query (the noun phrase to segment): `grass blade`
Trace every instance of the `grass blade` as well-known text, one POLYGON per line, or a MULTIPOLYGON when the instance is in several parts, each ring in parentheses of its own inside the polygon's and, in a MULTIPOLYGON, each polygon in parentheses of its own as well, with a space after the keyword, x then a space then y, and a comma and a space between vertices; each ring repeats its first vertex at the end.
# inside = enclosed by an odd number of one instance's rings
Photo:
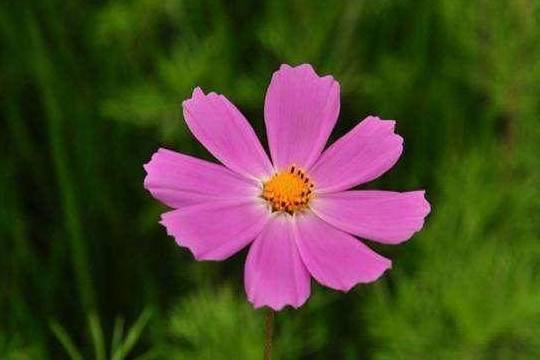
POLYGON ((69 335, 63 327, 56 321, 52 320, 49 324, 51 330, 62 346, 68 355, 71 360, 84 360, 81 354, 75 345, 73 341, 69 335))
POLYGON ((91 312, 88 317, 90 330, 91 335, 94 348, 95 358, 97 360, 105 360, 106 355, 104 342, 104 338, 102 328, 100 323, 99 318, 95 312, 91 312))
POLYGON ((115 319, 113 332, 112 337, 110 353, 111 353, 111 358, 114 358, 114 354, 120 349, 123 336, 124 328, 124 321, 123 317, 118 317, 118 315, 115 319))
POLYGON ((152 310, 147 307, 143 311, 133 326, 130 328, 124 341, 117 351, 113 354, 113 360, 122 360, 132 349, 140 337, 142 333, 152 314, 152 310))

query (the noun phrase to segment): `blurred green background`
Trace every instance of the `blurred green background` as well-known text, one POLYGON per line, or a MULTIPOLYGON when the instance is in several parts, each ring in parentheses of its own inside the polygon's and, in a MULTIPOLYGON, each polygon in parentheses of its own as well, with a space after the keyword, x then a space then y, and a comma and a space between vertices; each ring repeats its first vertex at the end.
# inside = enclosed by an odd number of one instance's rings
POLYGON ((276 317, 275 358, 284 359, 540 359, 540 2, 532 0, 282 1, 69 0, 2 1, 0 5, 1 70, 0 75, 0 359, 254 359, 261 357, 263 312, 253 310, 244 295, 242 276, 245 251, 224 263, 195 262, 187 251, 180 249, 157 222, 164 209, 143 190, 143 165, 160 146, 211 159, 182 124, 180 105, 196 85, 225 94, 244 112, 262 137, 264 94, 272 73, 282 63, 312 63, 321 74, 333 74, 342 84, 342 112, 333 140, 370 113, 398 121, 397 129, 405 138, 406 150, 397 167, 368 187, 402 190, 426 188, 433 208, 424 231, 400 247, 376 246, 377 250, 394 260, 394 269, 374 285, 359 286, 346 295, 313 285, 313 297, 298 312, 287 308, 276 317))

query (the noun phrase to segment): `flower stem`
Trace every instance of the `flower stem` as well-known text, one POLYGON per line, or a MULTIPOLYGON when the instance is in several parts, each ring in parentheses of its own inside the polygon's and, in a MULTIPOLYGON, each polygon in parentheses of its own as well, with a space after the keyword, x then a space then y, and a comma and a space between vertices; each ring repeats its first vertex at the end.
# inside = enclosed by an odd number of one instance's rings
POLYGON ((268 309, 265 318, 265 328, 264 332, 265 334, 264 349, 264 353, 263 360, 271 360, 272 356, 272 347, 273 335, 274 321, 274 317, 275 313, 272 309, 268 309))

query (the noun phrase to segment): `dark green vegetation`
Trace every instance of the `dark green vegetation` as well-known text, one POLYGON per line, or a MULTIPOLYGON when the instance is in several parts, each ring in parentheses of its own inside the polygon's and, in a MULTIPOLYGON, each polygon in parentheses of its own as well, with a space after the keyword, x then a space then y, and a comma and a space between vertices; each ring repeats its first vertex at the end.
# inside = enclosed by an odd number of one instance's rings
POLYGON ((307 1, 158 1, 6 0, 0 4, 1 71, 0 76, 0 359, 125 359, 249 359, 261 356, 263 314, 252 310, 243 293, 242 265, 245 252, 224 263, 196 263, 188 252, 178 248, 157 223, 162 208, 143 190, 143 165, 159 145, 209 158, 181 122, 180 104, 196 85, 226 94, 248 116, 261 135, 263 99, 272 72, 282 63, 311 62, 320 73, 332 73, 342 83, 342 114, 334 139, 370 112, 398 121, 398 131, 405 136, 406 150, 398 166, 370 187, 401 190, 425 188, 434 207, 424 231, 401 247, 377 246, 378 251, 394 259, 394 269, 375 285, 360 286, 345 295, 313 285, 313 297, 300 311, 286 310, 277 315, 276 359, 540 359, 540 3, 532 0, 307 1))

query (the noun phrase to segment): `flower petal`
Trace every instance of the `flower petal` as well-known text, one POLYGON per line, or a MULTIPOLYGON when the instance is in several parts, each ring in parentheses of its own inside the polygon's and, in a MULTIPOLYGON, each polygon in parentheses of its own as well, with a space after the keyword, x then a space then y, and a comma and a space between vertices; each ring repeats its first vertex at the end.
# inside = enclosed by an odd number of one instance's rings
POLYGON ((212 92, 206 96, 200 88, 196 88, 191 98, 183 102, 184 118, 189 128, 196 138, 219 160, 231 170, 249 177, 257 178, 268 177, 272 172, 272 166, 254 131, 246 119, 235 106, 223 96, 212 92))
POLYGON ((175 208, 179 208, 209 200, 254 197, 260 190, 257 183, 241 176, 222 166, 169 150, 162 148, 152 155, 151 161, 144 165, 147 175, 144 181, 144 186, 157 199, 166 205, 175 208))
POLYGON ((360 241, 352 236, 335 228, 312 214, 307 214, 298 217, 296 224, 296 239, 302 259, 312 276, 320 283, 328 287, 338 290, 347 291, 357 284, 371 282, 377 280, 385 271, 391 267, 391 261, 374 252, 360 241))
POLYGON ((347 189, 372 180, 378 177, 391 168, 396 163, 400 156, 403 148, 403 139, 394 132, 395 121, 382 120, 377 117, 369 116, 361 122, 348 133, 338 140, 327 149, 309 172, 317 187, 317 192, 334 192, 347 189))
POLYGON ((165 226, 169 235, 173 236, 179 246, 186 247, 191 251, 197 260, 224 260, 239 251, 257 237, 269 218, 268 211, 264 204, 253 201, 224 200, 194 205, 162 214, 160 223, 165 226))
POLYGON ((275 215, 251 246, 245 265, 245 286, 249 301, 257 308, 264 306, 268 306, 275 310, 280 310, 286 305, 290 305, 296 308, 300 307, 306 301, 310 294, 310 277, 301 259, 293 237, 291 219, 290 215, 275 215))
POLYGON ((311 203, 311 207, 314 212, 325 221, 342 230, 358 236, 364 238, 387 244, 396 244, 409 239, 412 235, 423 227, 424 219, 430 211, 430 206, 426 199, 424 191, 399 192, 379 191, 347 191, 339 193, 321 195, 311 203))
POLYGON ((294 68, 283 64, 280 69, 274 73, 266 95, 265 104, 265 119, 270 151, 275 168, 280 170, 294 164, 306 169, 312 165, 319 156, 334 126, 338 116, 340 104, 339 93, 339 84, 330 76, 319 77, 310 65, 305 64, 294 68))

